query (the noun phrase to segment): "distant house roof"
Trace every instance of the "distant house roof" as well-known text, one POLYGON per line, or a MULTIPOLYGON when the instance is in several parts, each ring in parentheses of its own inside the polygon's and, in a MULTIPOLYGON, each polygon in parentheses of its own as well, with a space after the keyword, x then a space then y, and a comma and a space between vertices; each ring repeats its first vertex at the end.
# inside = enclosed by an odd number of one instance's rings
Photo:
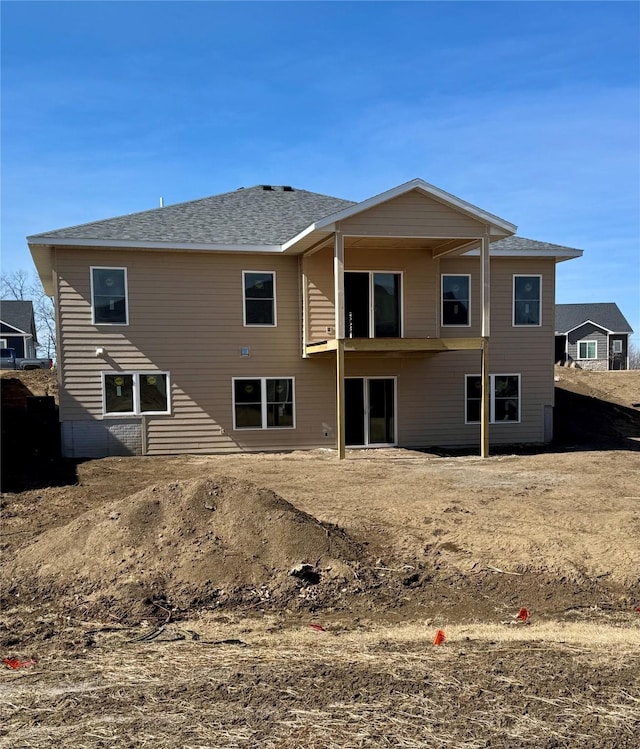
POLYGON ((589 321, 611 332, 618 333, 633 333, 632 328, 615 303, 583 303, 579 304, 555 304, 555 326, 556 334, 564 334, 589 321))
POLYGON ((0 321, 21 332, 35 336, 35 327, 33 306, 32 301, 0 300, 0 321))

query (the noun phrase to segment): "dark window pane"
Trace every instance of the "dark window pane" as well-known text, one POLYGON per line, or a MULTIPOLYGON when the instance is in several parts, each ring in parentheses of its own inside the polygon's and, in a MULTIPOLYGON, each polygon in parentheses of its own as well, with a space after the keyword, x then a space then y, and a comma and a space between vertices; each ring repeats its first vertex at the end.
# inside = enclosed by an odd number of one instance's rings
POLYGON ((105 323, 127 324, 125 274, 124 269, 93 269, 93 295, 94 317, 96 324, 105 323))
POLYGON ((539 300, 540 296, 540 278, 533 276, 535 277, 515 277, 515 296, 517 300, 539 300))
POLYGON ((274 325, 274 309, 273 300, 247 299, 245 303, 246 315, 246 325, 274 325))
POLYGON ((292 379, 270 379, 266 381, 267 389, 267 403, 278 402, 292 402, 292 379))
POLYGON ((167 387, 167 379, 165 374, 142 374, 139 376, 140 388, 140 409, 142 413, 153 412, 168 412, 167 387))
POLYGON ((442 321, 443 325, 467 325, 469 320, 467 303, 460 301, 455 301, 443 300, 443 317, 442 321))
POLYGON ((101 296, 94 296, 94 315, 96 324, 113 323, 126 324, 126 302, 124 298, 119 299, 117 298, 101 296))
POLYGON ((236 428, 262 428, 262 421, 261 406, 259 403, 250 405, 246 404, 236 404, 235 413, 236 411, 236 428))
POLYGON ((293 407, 292 403, 269 403, 267 406, 267 427, 275 428, 293 427, 293 407))
POLYGON ((471 376, 466 378, 466 418, 467 422, 479 422, 481 417, 482 378, 479 376, 471 376))
POLYGON ((518 421, 518 399, 502 398, 495 398, 494 413, 495 421, 518 421))
POLYGON ((481 416, 481 401, 478 399, 471 399, 467 401, 467 422, 480 422, 481 416))
POLYGON ((518 376, 497 376, 494 377, 494 390, 496 397, 518 397, 518 376))
POLYGON ((133 390, 133 375, 114 374, 116 375, 105 375, 105 413, 131 413, 134 411, 133 390))
POLYGON ((396 274, 374 274, 374 311, 375 337, 400 337, 400 276, 396 274))
POLYGON ((514 288, 514 323, 517 325, 540 325, 540 278, 535 276, 531 277, 515 277, 514 288))
POLYGON ((245 299, 273 299, 273 273, 245 273, 244 279, 245 281, 245 299))
POLYGON ((468 325, 469 321, 469 278, 466 276, 448 276, 444 275, 442 280, 443 298, 443 308, 442 321, 443 325, 468 325))
POLYGON ((235 403, 261 403, 261 383, 260 379, 243 379, 241 380, 235 380, 234 387, 235 403))

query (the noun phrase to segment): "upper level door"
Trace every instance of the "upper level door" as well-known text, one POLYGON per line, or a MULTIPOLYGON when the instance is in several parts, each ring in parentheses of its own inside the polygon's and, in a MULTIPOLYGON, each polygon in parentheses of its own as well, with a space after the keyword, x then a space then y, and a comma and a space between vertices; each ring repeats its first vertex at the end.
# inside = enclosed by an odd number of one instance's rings
POLYGON ((392 272, 351 271, 344 274, 345 302, 345 337, 350 338, 401 337, 402 333, 401 306, 401 274, 392 272))

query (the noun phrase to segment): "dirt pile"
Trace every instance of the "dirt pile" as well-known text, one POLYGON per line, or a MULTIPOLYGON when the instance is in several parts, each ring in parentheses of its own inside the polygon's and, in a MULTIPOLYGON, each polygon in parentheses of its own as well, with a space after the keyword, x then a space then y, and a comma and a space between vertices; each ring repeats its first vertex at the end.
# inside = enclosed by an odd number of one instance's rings
POLYGON ((333 583, 354 577, 352 570, 362 556, 361 547, 337 527, 317 521, 271 491, 239 479, 217 477, 151 486, 137 493, 80 515, 68 524, 42 533, 31 545, 22 550, 2 575, 12 593, 35 594, 64 598, 66 605, 82 600, 97 607, 139 617, 152 600, 164 601, 183 610, 224 598, 242 602, 277 596, 285 599, 297 596, 308 583, 333 583), (296 565, 305 565, 300 576, 289 574, 296 565), (314 571, 309 580, 304 571, 314 571))

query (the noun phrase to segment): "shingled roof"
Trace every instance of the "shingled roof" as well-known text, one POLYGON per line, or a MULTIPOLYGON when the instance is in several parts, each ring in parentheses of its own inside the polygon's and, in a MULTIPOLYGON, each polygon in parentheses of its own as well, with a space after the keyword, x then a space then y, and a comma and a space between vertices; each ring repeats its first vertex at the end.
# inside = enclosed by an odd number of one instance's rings
POLYGON ((589 321, 613 333, 632 333, 633 330, 615 303, 582 303, 580 304, 556 304, 555 311, 555 326, 556 334, 564 334, 589 321))
POLYGON ((33 305, 31 301, 13 300, 0 300, 0 321, 20 331, 30 334, 35 334, 35 329, 33 305))
POLYGON ((510 251, 550 251, 557 252, 568 251, 572 253, 581 251, 574 248, 526 238, 517 236, 511 236, 491 243, 491 250, 510 251))
POLYGON ((281 245, 314 222, 343 209, 356 204, 352 201, 288 187, 264 186, 245 188, 197 200, 34 235, 29 240, 37 238, 136 241, 184 244, 281 245))

